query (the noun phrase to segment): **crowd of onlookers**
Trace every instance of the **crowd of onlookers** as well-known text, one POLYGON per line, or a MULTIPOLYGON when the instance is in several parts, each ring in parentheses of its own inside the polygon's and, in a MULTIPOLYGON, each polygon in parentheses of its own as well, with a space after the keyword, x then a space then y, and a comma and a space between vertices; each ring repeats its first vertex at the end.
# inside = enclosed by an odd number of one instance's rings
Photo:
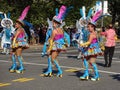
MULTIPOLYGON (((34 28, 30 28, 26 26, 25 29, 27 33, 28 37, 28 43, 32 45, 35 44, 43 44, 45 41, 47 29, 47 26, 43 25, 38 25, 34 26, 34 28)), ((72 39, 77 31, 78 30, 74 27, 72 28, 68 28, 64 29, 70 36, 71 42, 71 46, 75 46, 75 44, 76 43, 72 42, 72 39)), ((116 32, 118 36, 119 39, 120 37, 120 29, 116 29, 116 32)), ((2 31, 2 27, 1 26, 0 31, 2 31)))
MULTIPOLYGON (((28 40, 29 44, 33 45, 34 44, 43 44, 45 41, 47 29, 47 26, 42 25, 44 26, 39 27, 41 26, 34 26, 34 28, 30 29, 32 28, 25 27, 25 29, 28 35, 28 40)), ((68 29, 63 29, 70 35, 71 41, 72 39, 72 38, 76 32, 76 28, 66 28, 68 29)), ((74 44, 73 42, 71 45, 74 44)))
POLYGON ((25 27, 26 32, 28 36, 28 40, 29 44, 33 45, 34 44, 43 44, 45 40, 47 29, 47 27, 45 26, 39 27, 41 26, 35 26, 35 27, 31 29, 32 28, 29 28, 25 27))

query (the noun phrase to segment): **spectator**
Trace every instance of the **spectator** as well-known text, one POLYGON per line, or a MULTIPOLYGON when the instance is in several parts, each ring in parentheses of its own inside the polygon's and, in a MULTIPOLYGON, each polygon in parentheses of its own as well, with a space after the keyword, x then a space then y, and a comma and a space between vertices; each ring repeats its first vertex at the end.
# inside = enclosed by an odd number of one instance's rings
POLYGON ((102 36, 103 34, 106 38, 105 47, 104 55, 105 63, 104 67, 111 67, 112 59, 114 54, 115 46, 115 40, 117 39, 116 36, 117 36, 115 30, 114 31, 113 27, 111 23, 106 31, 101 33, 102 36), (109 53, 109 61, 108 63, 108 58, 107 57, 109 53))

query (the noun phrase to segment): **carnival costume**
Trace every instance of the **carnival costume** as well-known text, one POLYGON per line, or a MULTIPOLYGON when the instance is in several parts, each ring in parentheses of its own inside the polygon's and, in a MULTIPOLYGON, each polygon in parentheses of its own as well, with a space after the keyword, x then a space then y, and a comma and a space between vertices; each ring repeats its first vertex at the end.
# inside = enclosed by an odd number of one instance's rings
MULTIPOLYGON (((85 68, 83 76, 80 77, 80 79, 84 80, 88 80, 89 76, 89 72, 88 67, 89 67, 89 63, 88 60, 85 59, 92 56, 97 56, 102 54, 102 52, 99 46, 99 44, 97 38, 94 38, 91 42, 91 43, 88 41, 80 44, 80 46, 82 46, 84 48, 82 53, 83 59, 83 63, 85 68)), ((96 63, 90 63, 91 66, 93 67, 94 73, 95 74, 94 77, 91 78, 92 82, 93 81, 99 80, 99 74, 96 63)), ((96 11, 89 23, 90 23, 95 26, 96 22, 102 13, 102 10, 97 10, 99 11, 96 11)))
POLYGON ((77 57, 79 59, 81 56, 82 50, 83 52, 83 47, 80 46, 80 43, 83 43, 87 41, 88 39, 88 37, 89 33, 87 29, 87 25, 90 20, 91 14, 91 9, 90 9, 88 14, 86 18, 85 11, 85 7, 83 6, 81 10, 80 8, 80 13, 82 17, 78 20, 76 21, 76 25, 77 31, 75 35, 75 36, 72 41, 76 41, 77 43, 79 54, 77 57))
MULTIPOLYGON (((59 52, 67 50, 66 49, 66 45, 67 47, 70 46, 70 39, 68 34, 66 33, 63 34, 56 34, 53 40, 49 39, 49 42, 48 51, 52 52, 53 51, 59 51, 59 52), (66 37, 68 38, 65 38, 66 37)), ((62 5, 60 9, 60 10, 58 15, 58 9, 56 9, 56 16, 53 17, 53 21, 54 20, 59 23, 62 24, 63 23, 62 20, 63 20, 68 9, 66 8, 67 7, 62 5)), ((48 69, 44 74, 44 76, 52 76, 52 67, 51 56, 49 56, 48 59, 48 69)), ((54 62, 53 62, 58 70, 57 75, 55 76, 62 77, 62 70, 57 61, 58 60, 54 60, 54 62)), ((62 26, 59 27, 62 28, 62 26)))
MULTIPOLYGON (((17 49, 17 48, 22 47, 22 49, 27 49, 29 46, 27 42, 27 35, 25 31, 24 31, 20 33, 19 34, 16 40, 15 40, 13 36, 12 48, 13 52, 17 49)), ((20 56, 22 55, 18 56, 13 53, 12 54, 11 58, 12 56, 12 65, 10 69, 9 70, 10 72, 23 73, 24 69, 23 63, 22 60, 22 56, 20 56), (17 65, 16 58, 18 59, 19 65, 20 66, 17 65)), ((23 11, 20 17, 19 18, 18 20, 17 18, 17 22, 22 23, 20 24, 24 25, 24 22, 23 21, 30 7, 31 6, 27 6, 23 11)), ((24 30, 22 27, 20 28, 19 27, 16 31, 19 29, 22 29, 24 30)), ((15 32, 14 36, 16 34, 15 32)))
POLYGON ((1 19, 2 17, 1 25, 3 28, 2 32, 1 33, 1 47, 3 48, 3 52, 1 53, 5 54, 9 54, 9 53, 11 46, 11 39, 13 35, 15 30, 13 26, 13 22, 10 18, 10 14, 9 12, 7 16, 5 13, 1 13, 1 19))
MULTIPOLYGON (((28 45, 27 40, 27 38, 26 40, 27 36, 26 32, 21 32, 18 36, 16 41, 13 40, 13 44, 14 43, 12 47, 12 48, 16 49, 14 48, 23 47, 21 48, 25 49, 30 46, 28 45)), ((20 29, 19 27, 16 31, 19 29, 20 29)), ((23 29, 23 28, 22 27, 22 29, 23 29)))
MULTIPOLYGON (((49 18, 47 18, 48 25, 49 25, 46 33, 46 37, 44 45, 42 51, 41 55, 42 55, 43 58, 46 54, 47 56, 46 50, 47 52, 47 47, 49 44, 49 39, 51 36, 53 28, 53 24, 52 21, 49 20, 49 18)), ((64 30, 64 38, 66 42, 68 45, 69 47, 70 45, 70 37, 64 30)), ((65 22, 62 22, 60 26, 62 29, 65 24, 65 22)), ((56 15, 58 15, 58 8, 56 8, 56 9, 55 12, 56 10, 56 15)), ((68 7, 70 8, 65 11, 67 11, 66 14, 68 11, 71 7, 68 7)))

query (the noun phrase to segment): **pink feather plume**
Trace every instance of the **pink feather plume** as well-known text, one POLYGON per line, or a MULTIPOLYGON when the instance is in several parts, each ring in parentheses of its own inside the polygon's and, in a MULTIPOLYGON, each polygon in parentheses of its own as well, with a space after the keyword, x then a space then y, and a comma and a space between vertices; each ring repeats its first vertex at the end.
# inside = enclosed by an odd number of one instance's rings
POLYGON ((27 6, 22 12, 21 16, 19 18, 20 20, 24 20, 24 19, 26 16, 30 8, 30 6, 27 6))
POLYGON ((59 11, 59 13, 57 17, 59 18, 57 19, 62 19, 62 17, 65 13, 67 8, 65 7, 67 6, 62 5, 59 11))
POLYGON ((92 18, 92 22, 96 22, 99 17, 101 16, 102 12, 102 10, 101 10, 97 12, 96 12, 94 16, 92 18))

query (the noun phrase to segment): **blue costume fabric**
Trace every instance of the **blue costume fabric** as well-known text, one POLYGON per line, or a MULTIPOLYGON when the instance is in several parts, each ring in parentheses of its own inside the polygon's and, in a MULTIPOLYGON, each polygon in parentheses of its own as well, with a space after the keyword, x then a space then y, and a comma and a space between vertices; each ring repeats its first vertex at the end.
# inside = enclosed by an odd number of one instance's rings
POLYGON ((48 41, 52 33, 52 28, 49 28, 46 33, 46 37, 45 42, 43 46, 42 52, 42 56, 46 55, 47 49, 48 44, 49 46, 49 42, 48 41))

